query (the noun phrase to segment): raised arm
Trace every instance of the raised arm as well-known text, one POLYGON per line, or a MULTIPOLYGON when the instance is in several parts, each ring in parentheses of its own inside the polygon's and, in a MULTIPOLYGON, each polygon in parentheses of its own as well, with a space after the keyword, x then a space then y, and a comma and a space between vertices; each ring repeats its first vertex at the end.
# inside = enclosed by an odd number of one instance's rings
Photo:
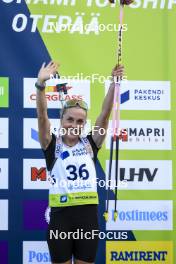
POLYGON ((49 79, 52 74, 56 74, 58 66, 58 64, 54 62, 50 62, 46 67, 44 62, 43 64, 40 70, 39 69, 37 84, 38 88, 36 90, 36 96, 37 112, 38 122, 39 138, 41 146, 45 150, 51 141, 52 137, 50 131, 50 123, 48 118, 47 109, 47 103, 45 95, 45 89, 41 87, 45 87, 45 81, 49 79))
MULTIPOLYGON (((99 129, 102 128, 106 131, 107 131, 109 119, 112 110, 114 94, 115 82, 111 83, 107 94, 106 95, 103 102, 101 112, 96 121, 95 126, 94 132, 92 134, 93 139, 95 143, 98 148, 101 147, 106 136, 106 132, 103 136, 99 133, 99 129)), ((124 67, 121 65, 119 66, 115 66, 112 72, 112 76, 119 76, 119 77, 123 76, 124 71, 124 67)))

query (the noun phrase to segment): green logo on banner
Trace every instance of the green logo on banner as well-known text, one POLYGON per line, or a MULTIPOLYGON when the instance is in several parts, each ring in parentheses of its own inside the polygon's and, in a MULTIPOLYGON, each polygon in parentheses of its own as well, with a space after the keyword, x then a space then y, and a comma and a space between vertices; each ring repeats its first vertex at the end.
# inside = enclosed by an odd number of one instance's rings
POLYGON ((9 79, 5 77, 0 77, 0 107, 8 107, 9 105, 9 79))

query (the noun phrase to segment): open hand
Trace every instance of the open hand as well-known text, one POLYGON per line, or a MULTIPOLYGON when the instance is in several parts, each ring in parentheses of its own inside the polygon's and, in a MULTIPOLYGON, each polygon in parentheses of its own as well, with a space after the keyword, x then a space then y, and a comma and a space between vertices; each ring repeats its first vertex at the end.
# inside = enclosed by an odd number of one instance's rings
POLYGON ((51 75, 55 75, 57 72, 57 70, 59 66, 59 64, 55 62, 51 61, 46 67, 45 64, 47 63, 43 63, 39 71, 38 75, 38 79, 40 83, 43 83, 49 79, 50 79, 51 75))

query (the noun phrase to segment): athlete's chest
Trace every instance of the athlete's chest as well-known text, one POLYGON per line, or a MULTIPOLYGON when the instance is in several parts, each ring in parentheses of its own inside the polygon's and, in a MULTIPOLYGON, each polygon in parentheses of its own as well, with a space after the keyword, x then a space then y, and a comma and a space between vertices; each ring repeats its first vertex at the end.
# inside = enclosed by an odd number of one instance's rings
POLYGON ((62 148, 62 152, 60 156, 57 158, 56 162, 52 171, 52 175, 54 173, 56 178, 57 177, 61 178, 66 178, 67 180, 74 181, 79 179, 86 180, 90 179, 91 174, 94 178, 95 176, 95 168, 94 163, 91 157, 86 148, 82 143, 82 142, 77 143, 74 147, 69 147, 63 144, 62 148))

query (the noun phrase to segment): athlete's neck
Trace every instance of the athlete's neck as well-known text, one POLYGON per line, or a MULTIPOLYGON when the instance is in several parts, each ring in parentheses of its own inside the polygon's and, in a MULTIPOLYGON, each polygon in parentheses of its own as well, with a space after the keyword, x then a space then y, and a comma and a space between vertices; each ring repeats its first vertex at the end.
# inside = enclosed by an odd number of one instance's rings
POLYGON ((79 138, 75 138, 71 139, 64 136, 63 135, 62 139, 65 144, 70 147, 74 146, 75 145, 79 142, 79 138))

